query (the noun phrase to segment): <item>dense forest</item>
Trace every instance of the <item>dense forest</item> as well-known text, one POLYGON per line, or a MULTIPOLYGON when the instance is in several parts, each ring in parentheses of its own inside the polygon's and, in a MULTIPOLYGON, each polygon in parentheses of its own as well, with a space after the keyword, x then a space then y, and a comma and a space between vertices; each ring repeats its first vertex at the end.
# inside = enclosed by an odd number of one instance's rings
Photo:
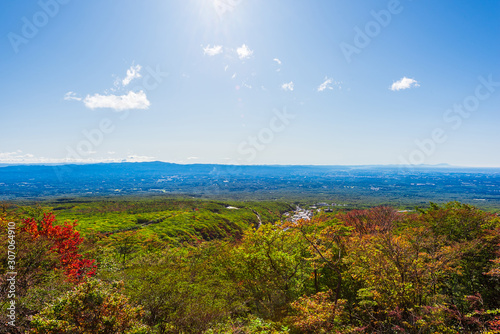
POLYGON ((131 201, 68 201, 30 205, 3 203, 0 214, 0 245, 1 333, 336 333, 500 333, 500 218, 497 213, 487 212, 470 205, 453 202, 402 212, 385 205, 355 210, 338 209, 328 210, 315 209, 311 218, 294 219, 295 205, 270 201, 238 202, 223 202, 212 200, 156 199, 131 201), (15 277, 15 326, 10 326, 8 293, 13 291, 12 277, 15 277), (16 275, 9 274, 10 259, 6 250, 14 243, 16 275))

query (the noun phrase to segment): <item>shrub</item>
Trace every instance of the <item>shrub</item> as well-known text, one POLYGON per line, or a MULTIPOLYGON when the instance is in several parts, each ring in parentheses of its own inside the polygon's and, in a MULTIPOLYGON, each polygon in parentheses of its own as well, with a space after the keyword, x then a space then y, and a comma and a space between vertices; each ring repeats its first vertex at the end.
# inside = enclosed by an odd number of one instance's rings
POLYGON ((135 334, 150 333, 148 327, 142 324, 139 319, 142 315, 142 308, 130 305, 127 297, 119 293, 123 283, 117 282, 110 285, 98 280, 91 279, 77 286, 54 303, 49 305, 33 318, 31 325, 33 329, 28 333, 37 334, 88 334, 99 333, 116 334, 120 333, 135 334))

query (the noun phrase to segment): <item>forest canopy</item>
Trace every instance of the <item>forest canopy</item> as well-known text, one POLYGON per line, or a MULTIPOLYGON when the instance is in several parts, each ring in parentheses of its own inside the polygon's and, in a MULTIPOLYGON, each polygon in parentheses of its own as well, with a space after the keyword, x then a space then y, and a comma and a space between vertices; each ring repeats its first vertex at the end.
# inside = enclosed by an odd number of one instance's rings
MULTIPOLYGON (((453 202, 408 212, 399 212, 392 207, 380 206, 362 210, 315 211, 311 218, 292 219, 293 206, 271 202, 246 203, 246 208, 213 201, 183 201, 165 203, 137 202, 135 206, 120 201, 113 203, 96 202, 78 211, 85 217, 84 229, 76 222, 63 221, 68 217, 68 208, 14 206, 4 204, 0 218, 2 248, 8 248, 8 222, 16 222, 17 269, 16 284, 17 319, 14 333, 358 333, 500 333, 500 217, 469 205, 453 202), (139 228, 110 229, 99 225, 111 212, 117 217, 128 213, 142 215, 134 222, 139 228)), ((6 253, 2 253, 0 285, 3 296, 9 287, 6 253)), ((7 300, 1 299, 1 323, 7 324, 7 300)))

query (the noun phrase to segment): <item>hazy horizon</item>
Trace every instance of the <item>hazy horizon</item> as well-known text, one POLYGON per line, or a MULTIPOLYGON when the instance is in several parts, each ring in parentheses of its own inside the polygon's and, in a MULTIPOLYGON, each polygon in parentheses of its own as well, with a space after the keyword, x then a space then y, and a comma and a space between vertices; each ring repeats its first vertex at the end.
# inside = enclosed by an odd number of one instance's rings
POLYGON ((251 164, 207 163, 194 162, 188 163, 179 163, 159 160, 143 161, 127 161, 111 161, 89 162, 63 162, 59 163, 55 162, 49 163, 40 162, 26 163, 14 163, 0 162, 0 167, 15 166, 54 166, 77 165, 113 164, 132 163, 160 163, 180 165, 212 165, 246 167, 270 166, 293 167, 306 167, 310 166, 313 167, 383 167, 406 168, 419 168, 423 167, 446 168, 458 168, 462 169, 464 168, 479 169, 483 168, 492 169, 500 169, 500 166, 475 166, 453 165, 444 163, 436 164, 410 164, 406 165, 400 164, 362 164, 358 165, 342 164, 335 165, 333 164, 264 164, 266 163, 258 164, 251 164))

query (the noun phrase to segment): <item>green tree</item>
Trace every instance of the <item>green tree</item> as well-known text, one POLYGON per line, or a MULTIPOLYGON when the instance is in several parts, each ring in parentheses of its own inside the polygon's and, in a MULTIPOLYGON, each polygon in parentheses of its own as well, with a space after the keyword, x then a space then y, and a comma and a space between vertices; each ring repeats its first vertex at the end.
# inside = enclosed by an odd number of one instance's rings
POLYGON ((337 305, 339 298, 340 300, 343 281, 343 267, 342 260, 346 253, 345 242, 350 234, 351 228, 346 226, 336 219, 332 219, 325 215, 318 215, 309 220, 305 219, 299 220, 295 222, 289 222, 284 225, 284 228, 297 231, 306 243, 310 255, 307 259, 312 265, 314 269, 314 277, 316 289, 318 291, 318 280, 317 268, 327 268, 329 272, 333 273, 332 277, 334 284, 332 287, 334 304, 337 305))
POLYGON ((181 248, 170 248, 159 254, 151 254, 136 258, 123 274, 128 284, 127 290, 132 299, 143 306, 145 312, 144 321, 160 333, 202 333, 218 323, 223 322, 232 315, 240 315, 244 313, 245 309, 236 283, 227 278, 226 266, 229 259, 228 251, 232 246, 224 242, 218 241, 212 241, 197 244, 193 246, 187 245, 181 248))
POLYGON ((256 230, 252 229, 246 232, 241 243, 235 248, 232 255, 234 263, 228 270, 229 274, 237 281, 243 292, 249 298, 248 305, 258 315, 267 319, 280 320, 287 314, 289 303, 304 292, 304 285, 311 273, 311 268, 306 260, 307 254, 307 247, 298 231, 293 229, 286 230, 270 224, 265 224, 256 230))
POLYGON ((102 281, 91 279, 77 286, 72 290, 45 308, 37 315, 33 317, 31 333, 36 334, 105 334, 141 334, 150 333, 149 328, 140 322, 142 308, 132 306, 126 296, 120 293, 123 282, 116 282, 112 284, 107 284, 102 281))
POLYGON ((442 239, 442 246, 454 247, 456 251, 455 256, 459 261, 453 274, 447 277, 443 292, 450 297, 449 302, 457 306, 459 312, 464 313, 470 311, 464 298, 479 293, 487 307, 496 308, 500 307, 500 285, 497 278, 486 274, 495 265, 491 260, 495 260, 500 240, 500 235, 496 230, 499 226, 499 220, 495 215, 482 211, 470 205, 453 202, 441 206, 431 203, 431 207, 427 210, 423 210, 419 218, 422 225, 437 237, 442 239))

